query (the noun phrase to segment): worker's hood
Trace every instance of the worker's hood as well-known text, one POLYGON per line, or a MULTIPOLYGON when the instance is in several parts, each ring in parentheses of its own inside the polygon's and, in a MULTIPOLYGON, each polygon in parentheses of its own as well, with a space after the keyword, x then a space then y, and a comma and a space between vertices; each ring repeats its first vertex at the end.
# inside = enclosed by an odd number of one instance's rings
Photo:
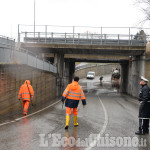
POLYGON ((77 81, 73 81, 71 85, 71 88, 72 90, 77 89, 78 85, 78 82, 77 81))
POLYGON ((25 80, 25 83, 23 84, 30 84, 30 81, 29 80, 25 80))

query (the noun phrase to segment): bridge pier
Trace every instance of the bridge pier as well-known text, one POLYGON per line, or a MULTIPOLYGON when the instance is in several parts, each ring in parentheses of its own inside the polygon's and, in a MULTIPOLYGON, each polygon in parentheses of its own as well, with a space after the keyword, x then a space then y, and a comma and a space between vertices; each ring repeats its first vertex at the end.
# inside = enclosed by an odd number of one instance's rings
POLYGON ((62 93, 64 89, 64 77, 63 79, 64 75, 64 54, 59 53, 55 53, 54 56, 54 63, 57 67, 57 74, 58 72, 57 77, 57 96, 60 96, 62 93))
POLYGON ((148 84, 150 87, 150 42, 148 42, 146 46, 146 50, 144 54, 143 55, 135 56, 132 59, 129 63, 128 65, 121 65, 122 67, 122 71, 121 76, 122 74, 122 81, 121 79, 122 86, 121 91, 129 94, 130 95, 135 96, 133 97, 138 97, 139 93, 140 86, 139 84, 141 76, 143 76, 147 78, 149 80, 148 84))
POLYGON ((71 83, 74 76, 75 68, 75 62, 73 61, 69 63, 69 83, 71 83))
POLYGON ((128 64, 123 64, 125 63, 119 65, 121 65, 121 82, 120 80, 121 84, 121 92, 126 93, 127 93, 127 89, 128 77, 128 70, 129 72, 128 68, 128 64))
POLYGON ((136 56, 132 57, 132 60, 128 62, 130 63, 127 65, 123 65, 122 69, 123 69, 122 75, 123 77, 122 89, 123 91, 124 92, 135 97, 138 97, 139 93, 140 86, 139 84, 141 76, 145 76, 144 65, 145 67, 145 56, 143 55, 141 56, 136 56))
POLYGON ((64 89, 68 83, 71 83, 74 75, 75 69, 75 61, 69 61, 69 60, 64 63, 64 54, 56 53, 54 55, 54 63, 57 67, 58 74, 57 77, 57 96, 59 96, 63 94, 61 93, 65 90, 64 89))
POLYGON ((65 67, 66 81, 66 85, 69 83, 71 83, 74 75, 75 69, 75 62, 73 61, 66 61, 65 63, 65 67))
POLYGON ((133 96, 138 97, 139 93, 140 85, 139 86, 140 77, 143 76, 147 78, 149 80, 148 84, 150 87, 150 43, 149 41, 146 45, 146 50, 144 54, 140 56, 136 56, 134 57, 132 63, 132 64, 131 68, 129 64, 129 69, 128 78, 129 76, 128 82, 127 93, 132 95, 133 96))
POLYGON ((69 62, 65 62, 65 66, 64 75, 64 81, 66 87, 69 82, 69 62))
POLYGON ((146 57, 145 64, 145 77, 149 80, 148 84, 150 87, 150 40, 146 45, 146 50, 145 59, 146 57))

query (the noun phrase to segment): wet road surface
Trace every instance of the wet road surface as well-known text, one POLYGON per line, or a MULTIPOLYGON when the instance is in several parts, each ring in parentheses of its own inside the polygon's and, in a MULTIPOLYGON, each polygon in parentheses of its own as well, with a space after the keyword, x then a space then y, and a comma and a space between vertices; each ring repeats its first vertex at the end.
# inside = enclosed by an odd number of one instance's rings
POLYGON ((0 150, 48 150, 52 149, 57 150, 88 150, 92 149, 96 150, 100 149, 115 150, 119 149, 124 150, 150 150, 150 140, 149 135, 138 136, 134 134, 138 127, 138 112, 139 104, 137 99, 131 97, 126 95, 121 94, 118 89, 112 88, 110 82, 110 75, 106 75, 108 76, 104 76, 103 84, 101 87, 99 84, 99 79, 97 76, 94 80, 90 80, 84 79, 80 80, 80 85, 82 85, 85 92, 86 97, 87 101, 87 106, 83 108, 81 101, 78 108, 78 120, 79 126, 74 128, 73 123, 73 116, 71 115, 70 125, 68 131, 64 131, 65 121, 65 109, 58 100, 55 100, 53 105, 50 105, 46 108, 42 110, 36 110, 36 112, 31 112, 28 116, 23 118, 18 115, 19 119, 14 118, 10 118, 3 124, 1 121, 0 126, 0 150), (136 141, 139 140, 139 143, 136 141))

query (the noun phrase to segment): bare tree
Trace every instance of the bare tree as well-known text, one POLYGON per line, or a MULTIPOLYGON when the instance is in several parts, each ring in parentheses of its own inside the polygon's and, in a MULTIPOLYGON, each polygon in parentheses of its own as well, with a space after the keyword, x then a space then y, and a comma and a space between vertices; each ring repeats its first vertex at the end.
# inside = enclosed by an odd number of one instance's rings
POLYGON ((147 21, 150 21, 150 0, 136 0, 136 1, 140 6, 141 9, 145 16, 146 17, 142 20, 141 24, 143 21, 143 23, 147 21))
POLYGON ((146 40, 146 35, 144 31, 145 30, 139 30, 141 31, 137 32, 133 39, 140 40, 146 40))

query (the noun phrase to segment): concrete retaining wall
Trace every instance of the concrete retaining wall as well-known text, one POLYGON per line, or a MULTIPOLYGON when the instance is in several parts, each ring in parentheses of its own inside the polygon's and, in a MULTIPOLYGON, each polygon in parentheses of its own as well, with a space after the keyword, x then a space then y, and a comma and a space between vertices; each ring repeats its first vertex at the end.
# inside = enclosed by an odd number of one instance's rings
POLYGON ((126 92, 131 95, 135 97, 138 97, 139 96, 139 92, 141 87, 139 84, 141 76, 143 76, 147 78, 149 80, 148 84, 150 87, 150 42, 148 42, 146 46, 146 53, 143 54, 143 56, 139 56, 133 57, 132 62, 129 63, 129 67, 127 68, 123 68, 121 69, 126 69, 126 73, 125 71, 126 75, 127 73, 126 77, 128 80, 126 88, 126 92))
POLYGON ((135 97, 138 97, 139 93, 140 85, 139 86, 140 78, 141 76, 145 76, 144 69, 144 59, 143 57, 145 56, 140 56, 142 57, 137 57, 133 58, 133 60, 131 64, 129 64, 128 71, 128 77, 127 75, 128 80, 127 89, 127 93, 135 97))
POLYGON ((150 88, 150 40, 146 45, 146 52, 145 56, 146 54, 145 58, 146 56, 145 69, 145 77, 149 80, 148 84, 150 88))
POLYGON ((120 65, 118 64, 104 64, 102 65, 98 65, 94 67, 90 67, 81 69, 76 71, 75 74, 75 75, 80 77, 81 78, 86 78, 88 72, 90 71, 94 71, 96 76, 99 76, 107 74, 111 74, 112 72, 112 68, 120 68, 120 65))
POLYGON ((32 84, 35 94, 35 96, 33 100, 33 103, 36 103, 36 107, 37 106, 48 101, 50 101, 54 98, 56 98, 57 91, 56 82, 56 78, 55 74, 54 74, 29 67, 25 65, 0 65, 0 118, 18 113, 22 113, 21 109, 21 106, 17 98, 20 87, 24 82, 27 79, 31 81, 31 86, 32 84))

